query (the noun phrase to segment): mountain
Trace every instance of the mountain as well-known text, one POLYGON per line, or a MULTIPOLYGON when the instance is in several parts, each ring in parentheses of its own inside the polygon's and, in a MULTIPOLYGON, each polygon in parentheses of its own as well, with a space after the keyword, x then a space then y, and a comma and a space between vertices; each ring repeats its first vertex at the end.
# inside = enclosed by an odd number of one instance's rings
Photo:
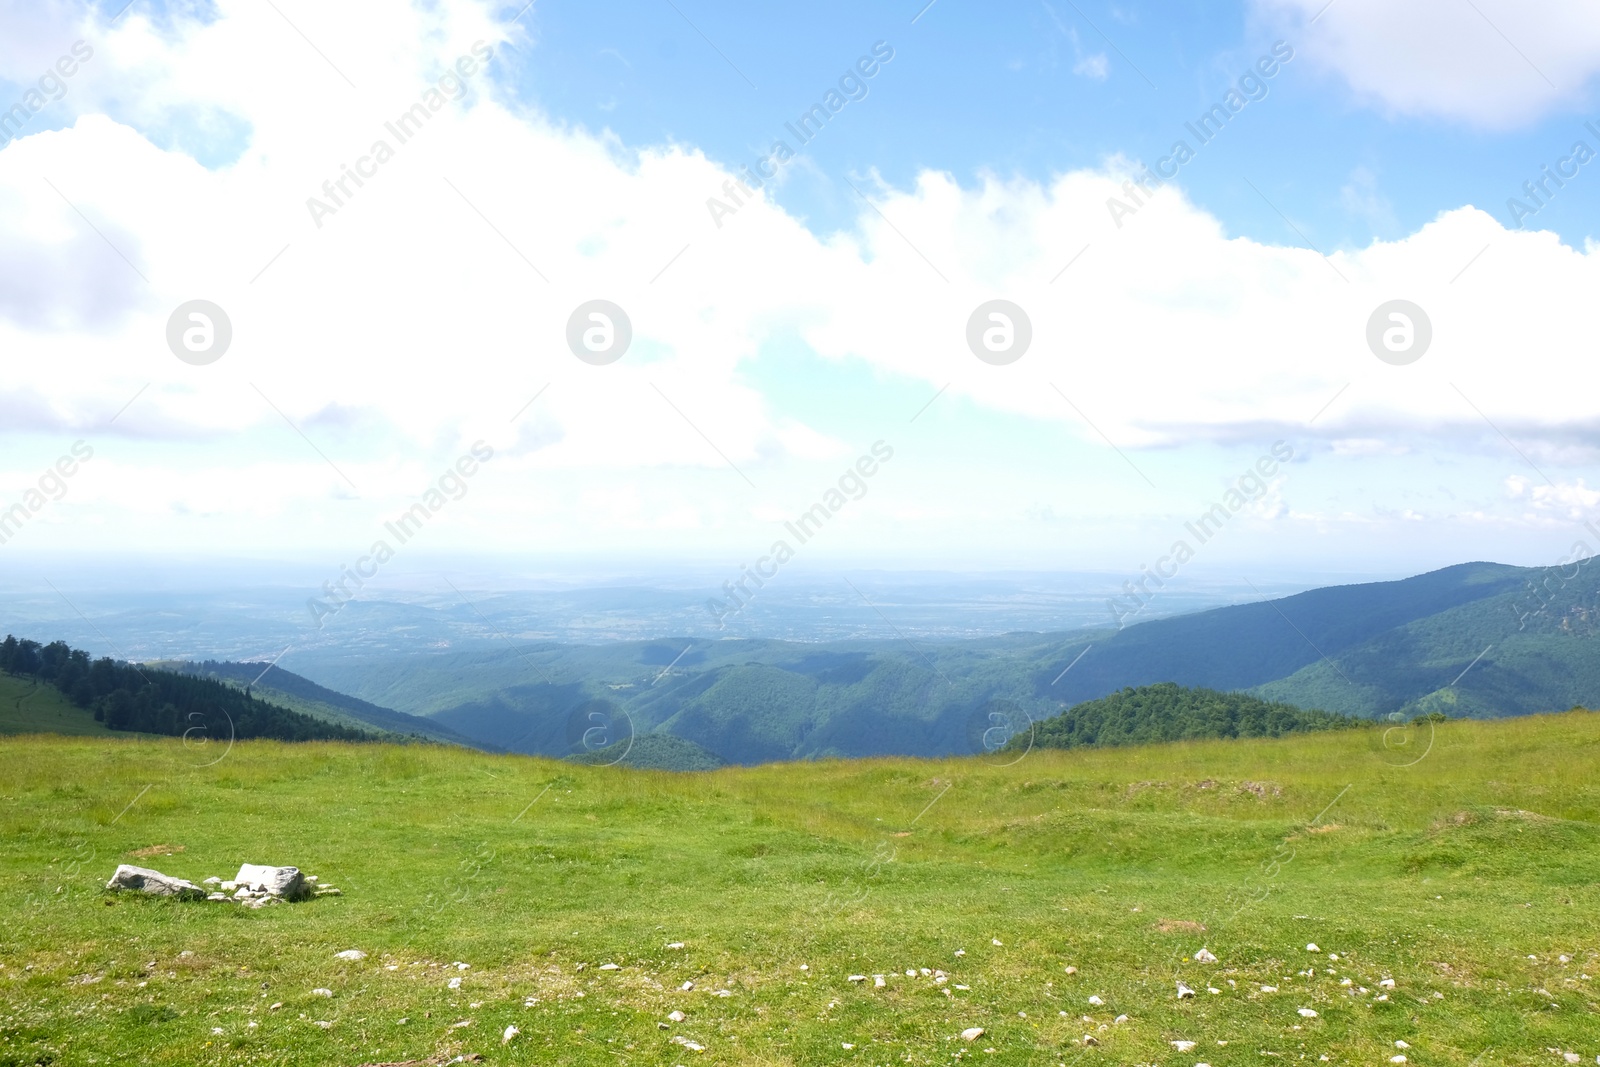
POLYGON ((1600 703, 1600 566, 1591 558, 1562 569, 1467 563, 1397 581, 1345 585, 1109 629, 943 641, 859 640, 818 643, 680 638, 584 645, 521 641, 510 649, 316 660, 302 669, 327 686, 422 717, 481 743, 519 752, 569 756, 591 750, 580 741, 592 729, 682 737, 729 763, 881 755, 930 756, 989 752, 1029 725, 1126 689, 1165 683, 1250 694, 1265 701, 1361 717, 1441 711, 1454 717, 1517 715, 1600 703))
POLYGON ((0 645, 0 675, 7 681, 0 698, 11 696, 9 708, 0 702, 0 733, 46 728, 50 732, 93 733, 100 724, 107 730, 183 737, 186 744, 200 745, 223 740, 268 738, 285 741, 327 740, 372 741, 372 732, 340 725, 262 700, 220 681, 103 658, 92 661, 88 654, 59 641, 46 645, 8 635, 0 645), (55 691, 54 697, 36 692, 48 686, 55 691), (19 692, 19 683, 33 688, 19 692))
POLYGON ((260 663, 178 661, 146 665, 247 688, 257 697, 328 722, 380 733, 386 736, 413 737, 498 751, 497 747, 472 740, 429 718, 394 711, 324 687, 274 665, 263 670, 260 663))

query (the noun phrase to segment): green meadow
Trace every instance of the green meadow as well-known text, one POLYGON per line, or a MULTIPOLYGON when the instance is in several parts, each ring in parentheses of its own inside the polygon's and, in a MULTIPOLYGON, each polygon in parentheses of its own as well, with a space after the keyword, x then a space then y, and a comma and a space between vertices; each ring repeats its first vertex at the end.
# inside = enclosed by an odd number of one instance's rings
POLYGON ((1158 1064, 1175 1067, 1284 1063, 1557 1064, 1600 1056, 1600 830, 1600 714, 1572 714, 1119 749, 1003 753, 1004 763, 972 759, 792 763, 685 774, 579 765, 427 745, 184 743, 177 739, 20 736, 0 738, 0 1064, 374 1064, 480 1056, 490 1064, 1158 1064), (297 865, 343 895, 258 909, 105 892, 104 882, 123 861, 191 879, 230 878, 242 862, 297 865))

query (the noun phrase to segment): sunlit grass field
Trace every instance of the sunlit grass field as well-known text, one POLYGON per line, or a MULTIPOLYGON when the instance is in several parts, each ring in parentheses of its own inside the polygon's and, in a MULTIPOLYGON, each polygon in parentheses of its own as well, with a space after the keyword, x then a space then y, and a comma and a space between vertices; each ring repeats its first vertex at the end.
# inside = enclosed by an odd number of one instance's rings
POLYGON ((1529 719, 1345 732, 1293 739, 1029 754, 1010 765, 968 760, 791 764, 683 775, 590 767, 436 747, 49 737, 0 737, 0 1064, 364 1064, 473 1056, 504 1064, 1120 1064, 1389 1064, 1558 1064, 1600 1056, 1600 715, 1577 712, 1529 719), (188 878, 230 877, 242 862, 298 865, 344 895, 259 909, 109 894, 101 887, 121 861, 188 878))

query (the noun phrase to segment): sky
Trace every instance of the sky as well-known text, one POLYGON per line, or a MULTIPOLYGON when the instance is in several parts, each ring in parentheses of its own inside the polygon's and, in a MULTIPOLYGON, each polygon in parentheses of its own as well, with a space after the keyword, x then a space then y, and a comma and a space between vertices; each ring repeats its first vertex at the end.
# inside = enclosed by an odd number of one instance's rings
POLYGON ((709 0, 642 0, 629 4, 231 0, 210 4, 0 0, 0 245, 0 567, 25 571, 46 556, 266 557, 381 573, 392 557, 509 556, 548 561, 683 561, 738 572, 785 547, 808 566, 1256 574, 1407 574, 1470 559, 1545 566, 1600 540, 1592 344, 1600 174, 1600 10, 1499 0, 1244 0, 1237 2, 812 3, 781 11, 709 0))

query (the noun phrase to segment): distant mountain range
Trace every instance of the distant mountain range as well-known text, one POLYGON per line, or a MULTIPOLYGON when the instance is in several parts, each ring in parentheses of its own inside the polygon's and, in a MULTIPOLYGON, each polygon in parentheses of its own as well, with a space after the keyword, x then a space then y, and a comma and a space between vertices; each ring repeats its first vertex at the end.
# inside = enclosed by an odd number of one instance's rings
POLYGON ((155 665, 244 688, 259 699, 340 727, 489 749, 678 769, 808 758, 989 753, 1042 729, 1081 744, 1092 711, 1115 738, 1184 736, 1174 716, 1191 715, 1198 699, 1215 710, 1217 695, 1151 702, 1144 694, 1043 726, 1070 708, 1134 688, 1168 683, 1253 696, 1278 705, 1363 718, 1442 712, 1452 716, 1498 717, 1600 704, 1600 567, 1590 558, 1564 567, 1529 569, 1486 563, 1467 563, 1399 581, 1333 587, 1105 630, 1014 634, 973 640, 804 642, 686 638, 581 645, 530 641, 498 650, 408 652, 315 661, 316 681, 261 663, 168 663, 155 665))
POLYGON ((715 759, 732 763, 891 754, 928 755, 987 752, 1031 724, 1128 687, 1166 682, 1253 694, 1267 700, 1359 717, 1432 712, 1488 718, 1600 703, 1600 569, 1593 558, 1561 568, 1532 569, 1471 562, 1399 581, 1333 587, 1109 630, 1019 634, 965 641, 855 641, 822 643, 685 638, 584 645, 529 643, 491 652, 413 654, 321 663, 316 670, 323 684, 423 718, 476 743, 522 752, 585 756, 626 736, 667 735, 691 742, 715 759))

